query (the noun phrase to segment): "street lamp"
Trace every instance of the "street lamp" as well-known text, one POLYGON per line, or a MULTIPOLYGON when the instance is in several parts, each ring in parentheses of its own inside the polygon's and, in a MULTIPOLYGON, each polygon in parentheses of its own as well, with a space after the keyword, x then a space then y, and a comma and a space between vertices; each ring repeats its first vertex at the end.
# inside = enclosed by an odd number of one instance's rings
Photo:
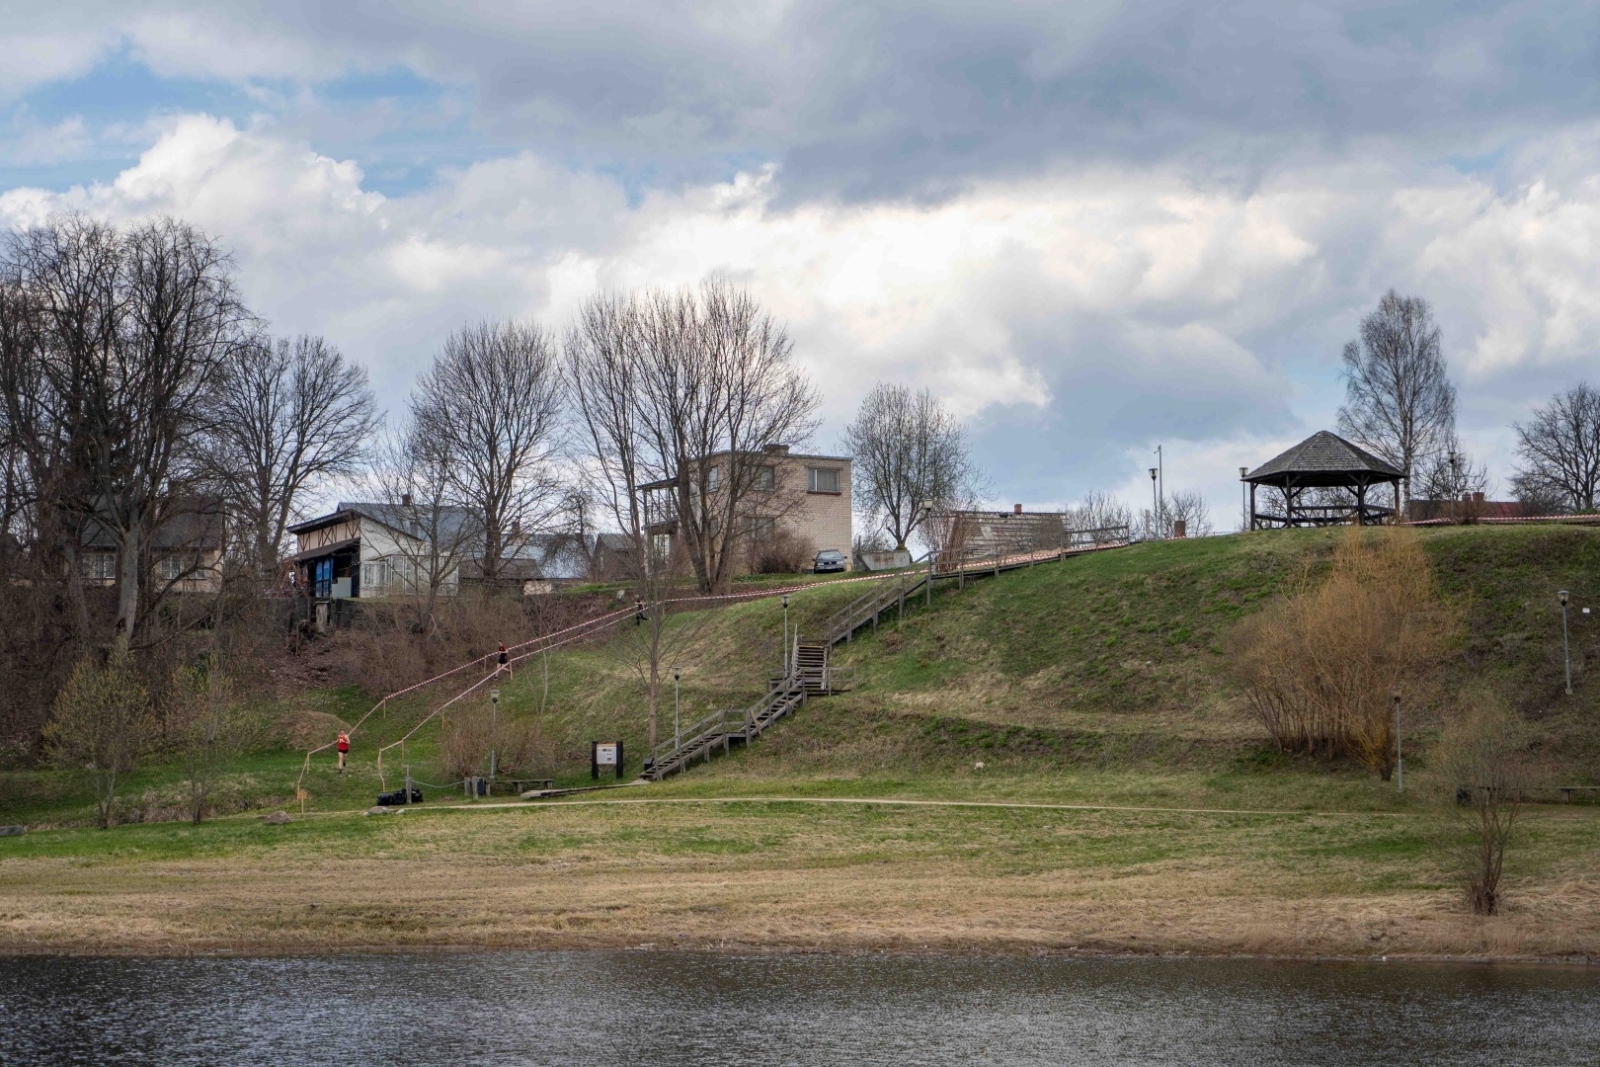
POLYGON ((781 655, 784 677, 788 677, 790 669, 789 654, 788 623, 787 623, 790 595, 786 593, 781 598, 783 610, 783 646, 781 655))
POLYGON ((675 666, 671 669, 674 682, 674 748, 681 747, 680 712, 680 691, 681 669, 675 666))
POLYGON ((493 793, 493 785, 496 774, 496 754, 495 743, 497 736, 497 712, 500 693, 497 687, 489 691, 491 702, 491 742, 490 785, 489 790, 491 797, 493 793))
POLYGON ((1152 507, 1149 531, 1152 537, 1157 535, 1158 524, 1157 511, 1158 506, 1157 495, 1157 486, 1158 468, 1150 468, 1149 471, 1152 482, 1152 507))
POLYGON ((1567 590, 1559 590, 1558 595, 1562 610, 1565 671, 1565 694, 1571 696, 1573 693, 1570 660, 1570 645, 1568 627, 1568 614, 1567 610, 1569 595, 1567 590))
POLYGON ((1243 519, 1242 530, 1248 532, 1251 525, 1248 501, 1248 484, 1245 480, 1248 473, 1248 467, 1240 466, 1239 473, 1241 484, 1241 508, 1243 519))
POLYGON ((1391 689, 1394 709, 1396 738, 1397 772, 1397 792, 1403 792, 1403 752, 1401 734, 1401 689, 1396 686, 1391 689))

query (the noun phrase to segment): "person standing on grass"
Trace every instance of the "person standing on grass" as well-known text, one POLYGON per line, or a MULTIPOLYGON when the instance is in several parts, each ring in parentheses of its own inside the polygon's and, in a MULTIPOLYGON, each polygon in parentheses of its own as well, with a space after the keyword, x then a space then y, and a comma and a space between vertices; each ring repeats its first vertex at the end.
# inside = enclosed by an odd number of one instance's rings
POLYGON ((509 656, 507 647, 503 642, 499 644, 497 673, 509 673, 509 656))
POLYGON ((350 747, 350 743, 348 733, 341 731, 337 740, 338 762, 339 773, 343 774, 345 770, 347 757, 350 747))

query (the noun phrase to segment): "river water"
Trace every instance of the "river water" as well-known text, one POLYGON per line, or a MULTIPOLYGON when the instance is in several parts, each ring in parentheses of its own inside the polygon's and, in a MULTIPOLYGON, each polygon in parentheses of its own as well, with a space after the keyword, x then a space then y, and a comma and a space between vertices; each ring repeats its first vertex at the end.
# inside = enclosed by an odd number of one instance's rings
POLYGON ((559 953, 481 952, 196 959, 0 959, 0 1064, 451 1064, 873 1065, 1066 1064, 1123 1065, 1555 1065, 1600 1064, 1600 970, 1384 963, 1288 964, 1244 961, 1042 959, 878 956, 733 956, 668 952, 559 953))

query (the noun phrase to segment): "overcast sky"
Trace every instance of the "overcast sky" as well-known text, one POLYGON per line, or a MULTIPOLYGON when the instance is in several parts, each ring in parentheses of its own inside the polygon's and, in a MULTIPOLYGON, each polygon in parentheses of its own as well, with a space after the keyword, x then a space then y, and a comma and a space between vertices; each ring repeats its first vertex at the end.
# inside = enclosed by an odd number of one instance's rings
POLYGON ((1145 503, 1155 446, 1164 445, 1168 489, 1203 488, 1221 529, 1237 524, 1238 472, 1332 421, 1342 396, 1339 350, 1388 287, 1432 301, 1461 398, 1461 436, 1504 490, 1512 463, 1510 425, 1560 387, 1600 375, 1600 6, 1557 2, 1228 3, 730 3, 234 2, 0 1, 0 226, 23 226, 69 208, 121 219, 172 213, 206 228, 234 250, 245 295, 278 333, 319 332, 370 369, 383 406, 394 409, 449 330, 481 316, 533 317, 559 329, 596 289, 692 283, 718 270, 749 286, 784 321, 827 403, 819 447, 831 448, 862 393, 880 378, 933 388, 968 419, 997 504, 1059 505, 1099 488, 1145 503))

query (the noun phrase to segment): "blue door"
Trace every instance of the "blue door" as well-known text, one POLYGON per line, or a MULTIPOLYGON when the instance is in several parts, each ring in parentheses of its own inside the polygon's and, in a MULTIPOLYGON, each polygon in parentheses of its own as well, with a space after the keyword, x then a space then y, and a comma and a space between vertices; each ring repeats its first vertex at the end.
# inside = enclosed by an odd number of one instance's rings
POLYGON ((333 557, 318 560, 315 564, 314 579, 314 596, 324 598, 331 596, 334 567, 333 557))

